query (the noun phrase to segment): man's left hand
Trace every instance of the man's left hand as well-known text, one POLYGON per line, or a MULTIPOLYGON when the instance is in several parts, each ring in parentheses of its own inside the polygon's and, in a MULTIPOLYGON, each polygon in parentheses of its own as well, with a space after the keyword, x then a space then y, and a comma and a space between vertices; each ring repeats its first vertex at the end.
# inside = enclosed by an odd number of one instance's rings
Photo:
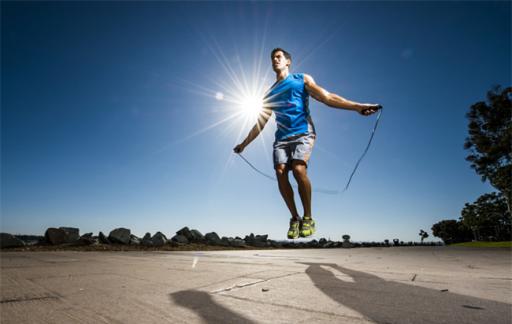
POLYGON ((362 109, 359 110, 359 113, 365 116, 369 116, 369 115, 373 114, 379 110, 383 108, 382 107, 380 104, 365 104, 362 109))

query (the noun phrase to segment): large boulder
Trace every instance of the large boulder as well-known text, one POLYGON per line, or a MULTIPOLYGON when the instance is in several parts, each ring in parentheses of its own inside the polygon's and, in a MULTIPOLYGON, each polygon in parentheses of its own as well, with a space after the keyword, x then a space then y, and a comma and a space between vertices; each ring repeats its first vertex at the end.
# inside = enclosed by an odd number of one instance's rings
POLYGON ((151 239, 153 243, 154 246, 162 246, 166 244, 167 240, 166 236, 162 233, 161 232, 157 232, 151 239))
POLYGON ((64 243, 73 243, 79 240, 80 237, 78 228, 68 227, 59 227, 59 229, 63 230, 66 234, 66 242, 64 243))
POLYGON ((191 230, 187 227, 185 227, 176 232, 177 235, 181 235, 187 238, 188 242, 201 243, 205 242, 205 239, 203 235, 198 230, 194 229, 191 230))
POLYGON ((76 243, 80 238, 79 233, 79 229, 70 227, 61 227, 57 228, 48 228, 45 233, 45 241, 53 245, 58 245, 68 243, 76 243))
POLYGON ((229 242, 231 247, 244 247, 246 246, 246 242, 242 239, 240 238, 236 238, 234 239, 233 239, 229 242))
POLYGON ((319 247, 319 242, 315 239, 311 240, 311 241, 306 243, 306 246, 309 248, 315 248, 319 247))
POLYGON ((65 231, 63 229, 59 228, 48 228, 45 233, 45 241, 53 245, 58 245, 62 244, 67 243, 67 235, 65 231))
POLYGON ((148 232, 147 232, 142 239, 141 244, 141 245, 151 247, 149 246, 153 246, 153 242, 151 238, 151 234, 148 232))
POLYGON ((282 242, 280 242, 272 240, 267 241, 269 242, 271 247, 276 248, 282 248, 283 246, 282 242))
POLYGON ((110 240, 108 238, 104 233, 100 231, 99 234, 98 239, 100 243, 105 244, 111 244, 110 240))
POLYGON ((214 232, 210 232, 210 233, 205 234, 204 238, 205 238, 207 244, 214 245, 221 245, 222 243, 222 241, 218 234, 214 232))
POLYGON ((195 229, 190 230, 191 238, 188 239, 192 242, 198 243, 201 243, 205 241, 205 239, 202 233, 199 231, 195 229))
POLYGON ((337 246, 337 243, 329 240, 330 241, 328 241, 322 245, 322 248, 332 248, 337 246))
POLYGON ((20 247, 24 246, 25 244, 23 241, 13 235, 6 233, 0 233, 0 246, 1 248, 20 247))
POLYGON ((126 244, 126 245, 130 243, 131 236, 131 232, 130 229, 122 228, 118 228, 111 231, 108 238, 110 242, 115 243, 122 244, 126 244))
POLYGON ((189 242, 189 241, 186 236, 179 234, 178 234, 171 238, 172 242, 173 241, 180 244, 188 244, 189 242))
POLYGON ((188 241, 192 237, 192 235, 189 228, 188 227, 184 227, 175 233, 177 234, 175 235, 181 235, 187 238, 188 241))
POLYGON ((93 237, 93 233, 87 233, 80 236, 80 238, 74 242, 75 245, 79 245, 84 246, 91 245, 96 243, 96 239, 93 237))
POLYGON ((130 234, 130 239, 129 244, 132 245, 140 245, 141 243, 141 238, 140 238, 133 234, 130 234))

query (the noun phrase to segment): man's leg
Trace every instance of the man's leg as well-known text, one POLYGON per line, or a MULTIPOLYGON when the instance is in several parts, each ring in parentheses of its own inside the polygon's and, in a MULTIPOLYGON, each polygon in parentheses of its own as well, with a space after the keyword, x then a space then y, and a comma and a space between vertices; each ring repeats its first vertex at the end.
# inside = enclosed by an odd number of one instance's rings
POLYGON ((293 174, 296 180, 298 185, 299 193, 302 203, 304 211, 304 215, 303 216, 307 218, 311 218, 311 194, 312 190, 311 187, 311 183, 307 175, 307 167, 305 162, 300 160, 292 160, 292 168, 293 174))
POLYGON ((292 220, 299 220, 299 216, 296 207, 294 199, 294 195, 293 190, 289 181, 288 174, 289 171, 286 164, 278 164, 275 168, 280 192, 292 216, 292 220))

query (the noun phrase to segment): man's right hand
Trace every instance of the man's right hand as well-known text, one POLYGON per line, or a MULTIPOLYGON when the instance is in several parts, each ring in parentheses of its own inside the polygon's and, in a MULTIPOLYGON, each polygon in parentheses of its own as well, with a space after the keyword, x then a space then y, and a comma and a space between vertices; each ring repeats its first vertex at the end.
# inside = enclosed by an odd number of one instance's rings
POLYGON ((239 154, 242 153, 245 148, 245 147, 242 142, 241 144, 239 144, 233 149, 235 153, 239 154))

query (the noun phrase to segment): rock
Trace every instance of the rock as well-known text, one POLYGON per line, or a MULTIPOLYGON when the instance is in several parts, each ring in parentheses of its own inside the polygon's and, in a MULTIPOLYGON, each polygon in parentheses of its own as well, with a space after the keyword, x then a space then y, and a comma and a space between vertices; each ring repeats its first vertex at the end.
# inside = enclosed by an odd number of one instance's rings
POLYGON ((224 246, 230 246, 229 239, 228 237, 222 237, 220 243, 219 241, 219 245, 224 246))
POLYGON ((98 238, 100 243, 105 244, 111 244, 110 240, 100 231, 99 234, 98 238))
POLYGON ((151 234, 149 233, 150 232, 146 233, 142 239, 141 244, 141 245, 146 246, 153 246, 153 242, 151 238, 151 234))
POLYGON ((207 244, 214 245, 220 245, 222 241, 221 240, 217 233, 213 232, 211 232, 206 234, 205 234, 204 238, 205 238, 207 244))
POLYGON ((245 241, 247 245, 257 247, 265 247, 270 245, 271 244, 267 244, 268 235, 257 235, 255 236, 252 232, 251 234, 245 237, 244 240, 245 241))
POLYGON ((67 237, 66 233, 63 229, 57 228, 48 228, 45 233, 45 241, 53 245, 58 245, 66 243, 66 239, 67 237))
POLYGON ((349 242, 342 242, 341 247, 344 248, 352 248, 353 246, 353 244, 349 242))
POLYGON ((325 238, 321 238, 318 243, 319 243, 320 246, 322 246, 327 243, 327 240, 325 238))
POLYGON ((72 244, 83 246, 91 245, 96 243, 96 240, 92 237, 93 233, 87 233, 83 235, 77 240, 72 244))
POLYGON ((0 246, 1 248, 20 247, 25 246, 25 243, 21 240, 13 235, 12 235, 8 233, 0 233, 0 246))
POLYGON ((272 240, 268 241, 270 242, 270 246, 276 248, 282 248, 283 246, 284 245, 280 242, 272 240))
POLYGON ((330 241, 329 241, 322 245, 322 248, 331 248, 336 246, 336 242, 330 241))
POLYGON ((45 240, 44 236, 36 235, 14 235, 16 238, 24 242, 28 246, 40 244, 45 242, 45 240))
POLYGON ((185 227, 175 233, 178 235, 181 235, 187 238, 187 240, 190 240, 192 237, 192 235, 188 227, 185 227))
POLYGON ((190 231, 191 237, 189 240, 192 242, 198 242, 196 243, 204 242, 205 239, 203 235, 198 230, 194 229, 193 229, 190 231))
POLYGON ((319 244, 317 240, 315 239, 313 239, 313 240, 307 243, 306 242, 307 247, 315 248, 319 247, 319 244))
POLYGON ((131 245, 140 245, 141 243, 141 238, 140 238, 133 234, 130 234, 130 238, 129 243, 131 245))
POLYGON ((268 238, 268 234, 264 234, 266 235, 257 235, 255 236, 255 240, 261 242, 266 242, 268 238))
POLYGON ((126 245, 130 243, 130 238, 131 233, 130 229, 122 228, 118 228, 111 231, 108 238, 110 242, 115 243, 122 244, 126 244, 126 245))
POLYGON ((78 228, 68 227, 59 227, 59 229, 63 230, 66 234, 66 242, 64 243, 72 243, 78 241, 80 237, 78 228))
POLYGON ((252 232, 250 235, 246 235, 244 239, 247 244, 250 244, 255 241, 255 236, 252 232))
POLYGON ((166 244, 167 240, 166 236, 162 233, 161 232, 157 232, 151 239, 153 243, 154 246, 162 246, 166 244))
POLYGON ((172 240, 173 239, 169 240, 168 239, 167 244, 172 247, 176 247, 180 246, 180 243, 177 242, 172 240))
POLYGON ((182 244, 188 244, 189 242, 189 241, 186 236, 179 234, 178 234, 171 238, 172 241, 182 244))
POLYGON ((246 242, 242 239, 234 238, 236 239, 233 239, 230 243, 231 246, 236 247, 242 247, 246 246, 246 242))
POLYGON ((267 242, 265 241, 254 241, 251 243, 246 245, 250 245, 254 247, 265 247, 267 246, 267 242))

